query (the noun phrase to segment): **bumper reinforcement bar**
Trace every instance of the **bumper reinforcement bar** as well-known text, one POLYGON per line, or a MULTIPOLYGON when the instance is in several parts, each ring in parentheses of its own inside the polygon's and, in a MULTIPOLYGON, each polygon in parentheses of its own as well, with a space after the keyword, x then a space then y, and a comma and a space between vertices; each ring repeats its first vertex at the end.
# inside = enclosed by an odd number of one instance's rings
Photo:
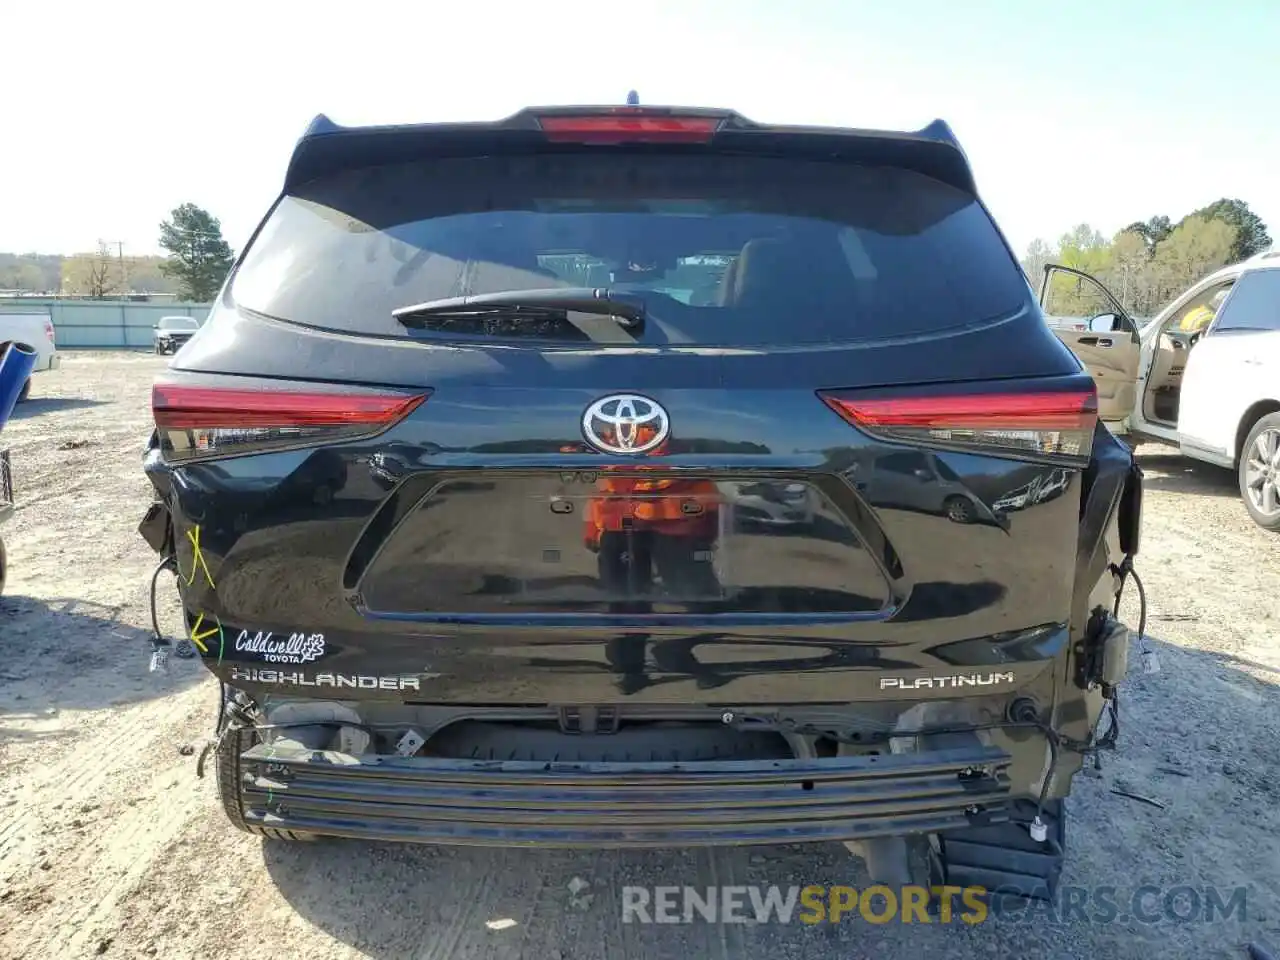
POLYGON ((921 832, 938 832, 1001 822, 1007 818, 1009 755, 996 748, 977 745, 916 753, 781 760, 670 763, 656 762, 590 762, 486 761, 377 755, 355 756, 259 743, 240 755, 240 803, 246 825, 304 833, 380 840, 464 844, 622 847, 753 844, 847 840, 921 832))

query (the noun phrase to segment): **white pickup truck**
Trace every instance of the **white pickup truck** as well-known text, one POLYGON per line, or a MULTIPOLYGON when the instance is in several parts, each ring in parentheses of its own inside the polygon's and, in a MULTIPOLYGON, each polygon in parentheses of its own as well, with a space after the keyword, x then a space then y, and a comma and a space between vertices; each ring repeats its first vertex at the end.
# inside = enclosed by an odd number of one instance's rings
MULTIPOLYGON (((0 310, 0 344, 15 342, 23 344, 36 352, 37 356, 33 372, 40 372, 58 368, 61 362, 56 348, 54 328, 49 313, 11 313, 0 310)), ((18 400, 25 400, 30 393, 31 383, 29 378, 18 400)))

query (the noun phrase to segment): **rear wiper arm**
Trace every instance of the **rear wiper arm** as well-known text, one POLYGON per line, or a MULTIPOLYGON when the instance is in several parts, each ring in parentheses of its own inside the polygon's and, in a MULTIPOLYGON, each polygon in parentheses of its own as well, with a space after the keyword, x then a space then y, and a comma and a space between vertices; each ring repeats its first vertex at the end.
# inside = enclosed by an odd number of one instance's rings
POLYGON ((645 303, 640 298, 602 288, 538 288, 433 300, 398 308, 392 311, 393 318, 407 328, 423 327, 431 320, 493 317, 538 320, 575 313, 611 317, 626 329, 637 329, 643 325, 646 315, 645 303))

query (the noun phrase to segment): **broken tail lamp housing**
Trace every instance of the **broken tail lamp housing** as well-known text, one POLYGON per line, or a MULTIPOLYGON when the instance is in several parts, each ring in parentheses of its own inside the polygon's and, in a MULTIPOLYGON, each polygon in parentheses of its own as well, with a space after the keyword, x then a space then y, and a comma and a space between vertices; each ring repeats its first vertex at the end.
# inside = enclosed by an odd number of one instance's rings
POLYGON ((1090 389, 1017 393, 986 393, 878 398, 837 391, 820 394, 829 407, 854 426, 872 436, 936 448, 1082 466, 1089 462, 1097 419, 1097 393, 1090 389))
POLYGON ((161 385, 153 386, 152 407, 164 459, 172 462, 260 453, 349 441, 377 435, 403 419, 427 399, 429 393, 406 393, 234 389, 161 385))

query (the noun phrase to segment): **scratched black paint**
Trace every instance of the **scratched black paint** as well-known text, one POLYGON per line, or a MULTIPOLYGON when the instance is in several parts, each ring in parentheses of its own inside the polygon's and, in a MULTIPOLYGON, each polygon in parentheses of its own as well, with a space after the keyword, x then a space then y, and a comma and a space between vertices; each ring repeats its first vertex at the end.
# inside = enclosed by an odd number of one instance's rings
MULTIPOLYGON (((1084 390, 1089 377, 1044 322, 1014 260, 974 195, 970 171, 944 124, 915 135, 766 128, 733 116, 709 146, 600 148, 546 143, 530 113, 503 124, 343 132, 324 120, 300 143, 274 223, 350 270, 308 268, 284 278, 271 265, 297 264, 296 249, 271 251, 281 229, 256 235, 201 332, 185 346, 163 378, 173 384, 251 389, 362 387, 431 395, 404 422, 368 441, 167 466, 153 449, 146 467, 171 513, 179 562, 195 525, 217 588, 198 580, 185 590, 186 607, 253 630, 314 629, 333 644, 326 668, 379 675, 435 674, 421 696, 442 702, 590 702, 632 697, 674 701, 843 702, 877 696, 875 673, 1010 664, 1037 670, 1072 649, 1110 528, 1103 493, 1086 500, 1091 477, 1057 465, 889 444, 856 431, 818 399, 817 390, 941 392, 1084 390), (832 310, 803 272, 764 273, 779 297, 737 341, 730 324, 684 346, 663 334, 658 312, 636 345, 443 338, 405 329, 374 302, 406 303, 407 289, 449 288, 448 256, 434 257, 432 217, 536 210, 539 196, 601 200, 609 213, 645 209, 638 183, 676 198, 738 203, 799 239, 846 223, 874 246, 887 285, 860 288, 872 300, 894 290, 880 311, 832 310), (584 525, 636 461, 598 454, 583 442, 582 412, 606 394, 633 391, 655 399, 671 414, 670 440, 643 465, 701 490, 673 511, 695 530, 680 547, 637 526, 631 501, 610 536, 592 539, 584 525), (843 179, 851 188, 814 197, 813 177, 843 179), (448 162, 457 191, 432 158, 476 155, 484 163, 448 162), (295 196, 340 214, 326 219, 299 208, 295 196), (522 180, 484 178, 489 169, 519 170, 522 180), (961 231, 973 242, 936 246, 961 231), (343 277, 382 277, 358 288, 343 277), (407 250, 423 223, 421 250, 407 250)), ((485 265, 488 247, 467 252, 465 231, 439 249, 485 265)), ((684 234, 717 227, 715 216, 683 222, 684 234)))
MULTIPOLYGON (((875 698, 873 672, 1008 662, 1042 663, 1064 648, 1076 572, 1074 545, 1080 520, 1082 476, 1073 470, 1040 501, 997 512, 992 504, 1060 468, 972 454, 915 451, 945 465, 946 489, 906 494, 893 472, 906 448, 872 439, 851 428, 816 397, 816 388, 917 377, 914 360, 901 350, 816 350, 792 357, 638 355, 600 350, 519 362, 519 377, 482 347, 464 349, 466 362, 447 361, 430 347, 384 350, 378 377, 405 390, 432 388, 430 400, 388 433, 359 443, 168 467, 153 450, 146 467, 168 499, 183 569, 186 534, 196 526, 218 589, 196 581, 185 591, 188 607, 258 631, 304 623, 334 644, 325 668, 388 675, 425 671, 441 675, 421 695, 429 700, 552 700, 610 701, 620 697, 618 679, 640 673, 654 681, 637 695, 665 700, 729 700, 746 695, 796 702, 875 698), (726 579, 710 594, 691 597, 593 591, 583 576, 582 512, 553 513, 556 496, 582 506, 604 477, 637 464, 576 448, 581 411, 595 398, 638 381, 671 412, 671 449, 645 463, 683 480, 802 485, 813 494, 814 514, 803 523, 767 523, 739 517, 727 564, 755 563, 749 584, 726 579), (969 507, 962 523, 947 515, 948 496, 964 496, 969 507)), ((191 342, 166 378, 183 383, 252 385, 254 379, 217 372, 237 364, 261 372, 280 327, 223 308, 217 319, 234 337, 191 342)), ((347 348, 320 349, 327 334, 291 332, 323 364, 307 373, 332 384, 353 375, 347 348)), ((1048 383, 1078 385, 1070 357, 1057 356, 1048 383)))

